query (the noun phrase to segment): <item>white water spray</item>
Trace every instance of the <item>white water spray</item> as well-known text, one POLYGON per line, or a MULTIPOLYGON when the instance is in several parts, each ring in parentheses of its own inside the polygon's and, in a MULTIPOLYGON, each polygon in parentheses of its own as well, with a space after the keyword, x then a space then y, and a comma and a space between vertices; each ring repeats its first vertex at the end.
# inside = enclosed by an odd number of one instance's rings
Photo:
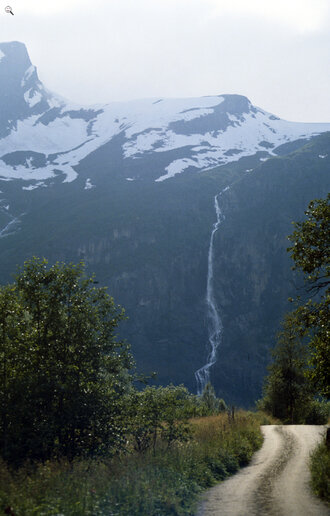
POLYGON ((216 302, 214 292, 214 284, 213 280, 214 270, 214 237, 221 224, 224 219, 224 217, 221 211, 218 199, 225 191, 229 190, 229 186, 228 186, 214 197, 214 203, 217 220, 213 225, 213 229, 211 235, 208 256, 207 290, 206 292, 207 316, 209 321, 208 328, 209 343, 211 348, 207 358, 207 363, 195 372, 195 376, 197 383, 197 389, 198 395, 201 395, 206 385, 210 379, 210 369, 216 361, 217 350, 221 342, 222 338, 223 326, 216 302))

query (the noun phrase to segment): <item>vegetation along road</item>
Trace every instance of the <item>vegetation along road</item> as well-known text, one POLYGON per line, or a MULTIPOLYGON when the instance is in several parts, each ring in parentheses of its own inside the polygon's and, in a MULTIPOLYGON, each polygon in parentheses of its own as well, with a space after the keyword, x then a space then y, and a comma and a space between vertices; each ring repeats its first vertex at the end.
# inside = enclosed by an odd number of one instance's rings
POLYGON ((209 490, 206 495, 197 516, 259 516, 263 515, 276 516, 330 516, 330 509, 313 495, 309 485, 310 475, 308 465, 310 453, 321 440, 325 432, 325 427, 310 425, 292 425, 288 426, 276 425, 262 426, 264 437, 264 443, 262 447, 255 455, 250 465, 234 476, 209 490))

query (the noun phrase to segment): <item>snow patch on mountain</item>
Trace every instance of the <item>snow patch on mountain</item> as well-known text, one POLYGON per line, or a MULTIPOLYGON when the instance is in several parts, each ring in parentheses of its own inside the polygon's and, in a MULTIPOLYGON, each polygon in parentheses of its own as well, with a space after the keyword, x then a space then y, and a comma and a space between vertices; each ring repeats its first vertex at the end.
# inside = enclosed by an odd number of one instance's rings
POLYGON ((47 154, 64 153, 80 145, 87 139, 86 124, 82 119, 73 119, 68 116, 62 118, 58 118, 46 125, 38 121, 39 117, 37 114, 22 121, 18 120, 16 128, 12 130, 8 136, 0 140, 0 156, 10 152, 23 151, 32 151, 47 154))
POLYGON ((37 104, 42 100, 42 96, 40 92, 36 91, 33 91, 32 87, 31 89, 30 89, 24 93, 24 98, 27 104, 31 107, 35 106, 37 104))
POLYGON ((182 172, 187 168, 191 167, 195 167, 198 168, 196 160, 189 159, 185 158, 177 160, 176 160, 171 163, 168 167, 166 167, 167 172, 165 175, 161 176, 154 181, 159 182, 160 182, 175 176, 176 175, 182 172))
POLYGON ((23 89, 30 78, 33 74, 35 71, 36 73, 36 68, 34 65, 30 65, 25 72, 23 77, 21 81, 21 86, 23 89))
POLYGON ((31 185, 22 187, 22 191, 23 190, 31 191, 38 188, 42 186, 45 187, 46 187, 46 184, 42 181, 31 185))
MULTIPOLYGON (((203 97, 194 99, 168 99, 155 104, 153 100, 132 101, 125 103, 111 103, 100 108, 92 120, 83 119, 82 108, 73 110, 71 106, 55 100, 48 103, 59 111, 54 119, 46 123, 43 118, 51 109, 40 115, 34 115, 24 120, 18 120, 15 128, 4 138, 0 140, 0 156, 19 151, 32 151, 44 154, 47 158, 47 164, 36 169, 26 165, 14 168, 0 161, 0 174, 2 178, 30 180, 35 179, 47 179, 60 172, 66 176, 65 182, 73 181, 78 175, 74 169, 85 157, 121 133, 125 140, 122 146, 123 158, 128 159, 135 159, 142 156, 186 148, 186 156, 168 163, 161 175, 155 180, 160 181, 171 178, 191 167, 200 170, 227 163, 260 151, 267 152, 272 155, 275 148, 283 143, 300 138, 307 138, 330 129, 330 124, 308 124, 288 122, 279 119, 259 109, 244 114, 228 115, 229 125, 213 131, 188 134, 177 133, 170 127, 173 122, 205 119, 224 101, 224 97, 203 97)), ((40 100, 40 94, 36 91, 31 98, 29 89, 25 96, 31 106, 40 100)))
MULTIPOLYGON (((199 98, 173 99, 147 99, 84 107, 68 101, 46 89, 39 80, 36 67, 32 65, 25 46, 19 42, 0 43, 0 146, 0 181, 21 179, 29 183, 23 189, 45 186, 44 181, 62 174, 65 183, 77 179, 76 168, 83 159, 118 136, 119 150, 129 169, 130 161, 143 158, 143 168, 148 171, 148 160, 152 158, 153 178, 157 181, 163 181, 185 171, 206 169, 237 160, 260 151, 271 156, 278 145, 295 140, 305 138, 330 130, 330 124, 308 124, 287 122, 252 105, 246 97, 235 95, 207 96, 199 98), (154 157, 163 152, 159 170, 155 175, 154 157)), ((129 172, 127 180, 133 180, 141 176, 140 170, 136 177, 129 172)))
POLYGON ((91 182, 91 179, 90 178, 86 179, 86 180, 84 189, 87 190, 89 190, 95 188, 95 184, 94 186, 91 182))
MULTIPOLYGON (((252 155, 259 151, 266 151, 271 155, 275 155, 273 151, 265 148, 265 141, 269 143, 269 147, 275 148, 283 143, 303 138, 307 138, 330 129, 330 124, 309 124, 289 122, 278 119, 273 120, 271 126, 269 122, 271 114, 258 109, 258 113, 249 114, 244 116, 244 120, 234 116, 229 117, 235 123, 224 131, 181 137, 181 134, 177 137, 165 132, 162 146, 156 149, 155 152, 176 149, 183 146, 192 146, 190 160, 184 159, 177 160, 166 167, 166 173, 155 180, 162 181, 182 172, 190 166, 199 169, 206 169, 237 160, 242 157, 252 155), (193 146, 207 142, 209 146, 193 146)), ((139 141, 135 148, 135 154, 139 153, 144 143, 139 141)), ((134 156, 133 144, 131 144, 130 156, 134 156)), ((150 147, 156 143, 149 140, 150 147)), ((259 158, 264 161, 269 158, 259 158)))

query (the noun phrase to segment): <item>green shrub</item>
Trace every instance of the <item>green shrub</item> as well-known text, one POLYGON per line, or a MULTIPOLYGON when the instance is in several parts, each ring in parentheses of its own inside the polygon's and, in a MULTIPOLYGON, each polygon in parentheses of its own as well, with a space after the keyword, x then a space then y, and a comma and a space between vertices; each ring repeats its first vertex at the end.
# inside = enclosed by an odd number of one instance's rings
POLYGON ((218 399, 216 396, 215 391, 211 383, 209 381, 205 386, 203 390, 202 394, 198 399, 198 403, 200 406, 201 411, 201 415, 211 415, 216 414, 227 411, 228 407, 223 399, 218 399))
POLYGON ((327 423, 330 412, 330 403, 325 401, 314 400, 310 403, 305 420, 305 424, 311 424, 322 425, 327 423))
POLYGON ((328 449, 325 443, 321 443, 316 449, 313 453, 311 459, 311 481, 313 490, 318 496, 322 498, 328 502, 330 502, 330 449, 328 449))
POLYGON ((168 448, 176 442, 184 442, 190 439, 190 427, 188 424, 188 418, 190 414, 190 396, 188 390, 183 386, 176 386, 170 385, 166 387, 147 387, 141 391, 131 389, 125 400, 129 441, 133 443, 134 450, 140 453, 144 453, 151 448, 155 454, 156 447, 160 440, 164 443, 166 443, 168 448))
POLYGON ((4 462, 0 462, 0 514, 8 505, 12 507, 16 516, 57 516, 61 514, 67 516, 102 516, 106 514, 110 516, 181 516, 194 514, 194 506, 202 489, 206 489, 237 471, 241 465, 246 464, 254 451, 261 445, 262 441, 258 418, 252 414, 238 412, 233 420, 225 414, 191 420, 192 436, 188 441, 174 441, 169 448, 167 441, 159 440, 155 450, 149 448, 143 454, 133 450, 129 453, 103 460, 76 460, 70 463, 66 460, 61 462, 51 461, 39 466, 25 466, 16 471, 9 469, 4 462))

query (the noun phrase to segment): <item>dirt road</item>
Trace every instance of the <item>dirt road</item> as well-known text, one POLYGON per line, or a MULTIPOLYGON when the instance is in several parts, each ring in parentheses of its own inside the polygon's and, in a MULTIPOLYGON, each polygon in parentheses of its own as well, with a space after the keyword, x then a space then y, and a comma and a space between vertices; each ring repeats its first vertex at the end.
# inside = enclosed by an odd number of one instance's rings
POLYGON ((309 486, 310 475, 308 465, 309 456, 311 451, 322 438, 325 432, 325 427, 308 425, 295 425, 285 426, 270 425, 262 427, 264 438, 263 446, 255 455, 250 465, 229 479, 207 491, 198 512, 198 516, 330 516, 330 509, 313 495, 309 486))

